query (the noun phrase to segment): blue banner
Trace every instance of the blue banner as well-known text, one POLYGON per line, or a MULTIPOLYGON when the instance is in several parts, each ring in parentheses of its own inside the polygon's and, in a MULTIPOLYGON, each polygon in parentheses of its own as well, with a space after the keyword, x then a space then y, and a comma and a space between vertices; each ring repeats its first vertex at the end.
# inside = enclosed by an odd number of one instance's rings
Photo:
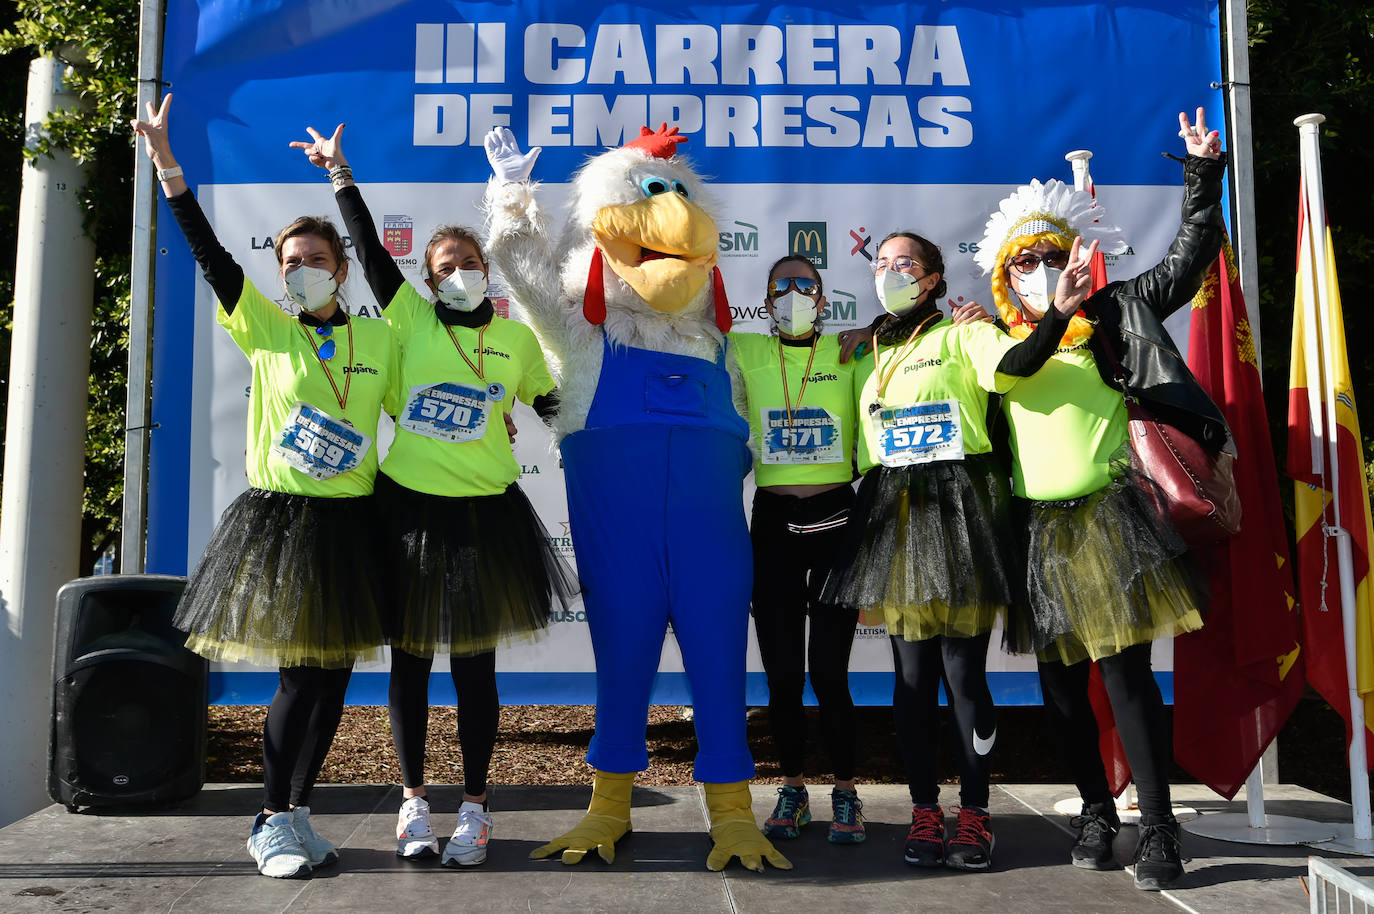
MULTIPOLYGON (((175 98, 169 121, 175 154, 225 246, 269 297, 281 292, 271 245, 274 231, 302 212, 332 215, 335 206, 325 176, 287 143, 345 122, 345 149, 388 246, 409 280, 419 283, 418 256, 432 227, 448 221, 481 227, 476 205, 490 172, 481 144, 491 126, 510 126, 524 147, 542 146, 535 172, 547 211, 557 213, 569 179, 588 157, 666 121, 689 139, 682 149, 719 198, 720 262, 738 329, 767 331, 760 304, 766 266, 783 253, 804 253, 826 274, 828 331, 865 324, 877 309, 868 265, 878 240, 894 228, 918 230, 943 247, 951 299, 987 297, 988 283, 972 260, 988 213, 1011 188, 1033 177, 1071 179, 1064 153, 1089 148, 1099 197, 1132 246, 1107 264, 1110 275, 1132 275, 1155 264, 1174 233, 1181 169, 1159 153, 1183 154, 1175 113, 1205 106, 1215 127, 1222 122, 1219 12, 1216 0, 1159 0, 1133 3, 1019 2, 700 4, 653 0, 600 6, 571 1, 442 3, 436 0, 168 0, 163 78, 175 98)), ((212 298, 163 202, 159 204, 148 567, 153 572, 187 573, 224 506, 246 485, 242 463, 247 368, 241 355, 214 326, 212 298)), ((581 612, 568 612, 542 647, 501 652, 502 694, 559 702, 584 698, 593 668, 581 612)), ((516 450, 526 487, 557 547, 572 558, 557 458, 532 413, 525 413, 516 450)), ((867 701, 890 695, 891 672, 884 631, 860 631, 852 669, 867 701)), ((999 702, 1034 702, 1033 663, 990 662, 999 702)), ((377 313, 364 283, 351 277, 345 287, 354 313, 377 313)), ((657 700, 672 700, 678 676, 667 653, 657 700)), ((229 670, 221 701, 239 693, 229 670)))

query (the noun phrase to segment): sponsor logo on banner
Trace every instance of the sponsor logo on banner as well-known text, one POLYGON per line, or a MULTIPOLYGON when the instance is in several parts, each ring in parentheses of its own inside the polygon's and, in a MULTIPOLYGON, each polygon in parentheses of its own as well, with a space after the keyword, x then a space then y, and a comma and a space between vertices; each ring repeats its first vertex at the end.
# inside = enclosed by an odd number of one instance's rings
POLYGON ((851 229, 848 233, 855 243, 850 252, 850 257, 860 255, 867 261, 873 261, 874 255, 867 249, 872 240, 872 236, 865 227, 861 226, 856 229, 851 229))
POLYGON ((788 249, 790 254, 806 257, 818 270, 825 270, 828 266, 827 226, 825 222, 788 222, 788 249))
POLYGON ((547 539, 551 547, 558 555, 569 558, 573 558, 574 554, 572 540, 570 534, 570 525, 568 521, 559 521, 559 533, 550 533, 547 539))
POLYGON ((1127 250, 1120 254, 1105 253, 1104 258, 1105 264, 1109 271, 1109 278, 1111 268, 1122 262, 1122 258, 1135 255, 1134 249, 1128 245, 1127 250))
POLYGON ((858 326, 857 303, 855 295, 842 290, 834 289, 826 294, 826 305, 821 309, 820 316, 825 322, 828 330, 842 329, 858 326))
POLYGON ((490 279, 486 297, 492 302, 495 314, 500 317, 509 319, 510 315, 510 300, 508 291, 497 281, 490 279))
POLYGON ((555 612, 550 615, 550 620, 555 623, 586 623, 586 614, 584 609, 574 610, 565 610, 555 612))
POLYGON ((746 257, 757 258, 759 254, 759 232, 757 226, 736 220, 733 224, 734 231, 719 231, 719 252, 725 257, 746 257))
POLYGON ((541 470, 539 464, 535 463, 536 464, 520 464, 520 476, 541 475, 541 470))
POLYGON ((757 305, 743 306, 731 304, 732 321, 737 322, 755 320, 771 320, 767 312, 765 305, 757 305))
POLYGON ((384 215, 383 220, 382 243, 385 249, 395 257, 402 257, 411 253, 413 246, 413 233, 414 223, 409 215, 384 215))
POLYGON ((870 626, 860 625, 856 627, 855 634, 856 639, 879 640, 887 640, 888 634, 885 625, 870 626))

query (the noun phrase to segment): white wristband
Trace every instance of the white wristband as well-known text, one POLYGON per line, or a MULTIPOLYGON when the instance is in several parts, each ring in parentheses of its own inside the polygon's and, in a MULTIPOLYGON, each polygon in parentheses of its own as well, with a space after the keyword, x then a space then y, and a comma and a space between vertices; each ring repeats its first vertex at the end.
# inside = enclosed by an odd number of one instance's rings
POLYGON ((166 169, 160 169, 156 172, 159 182, 165 182, 173 179, 182 176, 183 172, 181 167, 179 165, 166 169))

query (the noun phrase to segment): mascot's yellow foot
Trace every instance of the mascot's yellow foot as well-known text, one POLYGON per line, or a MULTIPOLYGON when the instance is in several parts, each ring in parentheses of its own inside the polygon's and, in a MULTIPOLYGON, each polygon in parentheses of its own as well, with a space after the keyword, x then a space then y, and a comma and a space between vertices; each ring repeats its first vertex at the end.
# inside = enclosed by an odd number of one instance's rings
POLYGON ((714 846, 708 857, 707 868, 713 871, 722 871, 732 857, 737 857, 745 868, 758 872, 763 872, 765 859, 777 869, 791 869, 792 865, 761 832, 753 816, 748 781, 726 784, 704 784, 714 846))
POLYGON ((595 850, 606 863, 611 863, 615 857, 614 843, 630 830, 631 793, 635 773, 615 773, 595 772, 592 799, 587 813, 574 829, 531 852, 530 859, 542 859, 562 850, 562 863, 571 865, 580 862, 590 850, 595 850))

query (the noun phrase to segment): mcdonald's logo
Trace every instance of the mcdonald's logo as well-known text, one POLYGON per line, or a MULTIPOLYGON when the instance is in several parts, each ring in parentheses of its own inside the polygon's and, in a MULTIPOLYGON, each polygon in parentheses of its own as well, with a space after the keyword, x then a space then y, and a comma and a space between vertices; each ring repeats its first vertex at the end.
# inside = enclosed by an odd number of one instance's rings
POLYGON ((789 253, 803 256, 812 262, 818 270, 826 270, 828 263, 828 250, 826 222, 788 222, 789 253))

